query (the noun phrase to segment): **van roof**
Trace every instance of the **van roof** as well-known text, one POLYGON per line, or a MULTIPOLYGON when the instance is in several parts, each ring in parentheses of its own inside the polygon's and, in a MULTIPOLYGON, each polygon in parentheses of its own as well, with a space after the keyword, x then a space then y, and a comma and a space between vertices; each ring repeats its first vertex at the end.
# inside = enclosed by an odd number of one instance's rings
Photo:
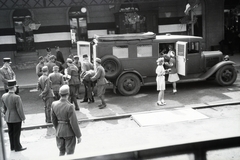
POLYGON ((166 34, 168 35, 158 35, 156 36, 156 40, 172 40, 181 41, 182 39, 182 41, 186 40, 184 41, 189 40, 200 40, 204 39, 202 37, 187 35, 172 35, 166 34))

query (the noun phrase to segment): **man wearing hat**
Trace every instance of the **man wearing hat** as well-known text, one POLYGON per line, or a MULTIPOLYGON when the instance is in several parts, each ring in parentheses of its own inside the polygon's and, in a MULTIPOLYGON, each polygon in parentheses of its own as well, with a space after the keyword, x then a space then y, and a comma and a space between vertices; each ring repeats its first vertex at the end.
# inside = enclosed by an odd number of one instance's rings
POLYGON ((42 98, 45 106, 45 114, 46 120, 45 118, 46 123, 51 123, 51 105, 54 100, 54 96, 52 88, 52 83, 48 77, 48 68, 49 67, 45 66, 42 68, 43 74, 40 78, 39 76, 38 83, 38 90, 40 90, 40 92, 41 92, 39 96, 42 98))
POLYGON ((92 81, 96 81, 97 79, 97 94, 100 99, 102 103, 98 106, 100 110, 101 109, 106 107, 106 103, 104 97, 107 81, 105 77, 105 71, 101 64, 101 59, 99 58, 97 58, 95 59, 97 70, 94 76, 92 77, 91 78, 92 81))
POLYGON ((52 73, 53 71, 53 66, 57 65, 56 64, 55 61, 56 57, 54 55, 50 55, 52 56, 49 56, 49 61, 50 62, 46 63, 46 65, 48 68, 49 73, 52 73))
MULTIPOLYGON (((84 83, 85 92, 83 100, 82 99, 81 103, 88 102, 89 97, 92 97, 92 100, 91 98, 90 103, 93 102, 94 102, 94 101, 93 97, 92 92, 94 85, 95 84, 91 81, 86 82, 88 83, 84 83), (90 96, 88 95, 91 94, 90 96)), ((90 70, 94 70, 94 68, 93 64, 89 61, 88 56, 87 54, 84 54, 83 57, 82 69, 82 73, 84 73, 90 70)))
POLYGON ((3 65, 0 69, 0 77, 4 85, 4 88, 7 93, 8 91, 8 86, 7 88, 8 80, 15 80, 16 78, 16 76, 10 65, 11 63, 11 58, 3 58, 3 65))
POLYGON ((25 115, 23 109, 22 101, 20 96, 15 94, 17 88, 16 85, 16 81, 14 80, 9 80, 7 81, 8 91, 9 89, 8 93, 5 93, 3 94, 1 99, 3 103, 3 108, 2 113, 3 111, 4 118, 7 124, 8 128, 8 132, 10 143, 10 147, 11 151, 15 150, 16 152, 25 150, 27 148, 23 148, 20 142, 20 138, 21 132, 22 120, 24 123, 25 119, 25 115))
POLYGON ((56 61, 58 61, 62 63, 63 65, 65 62, 62 52, 60 50, 59 46, 55 46, 56 54, 56 61))
POLYGON ((72 59, 68 58, 67 59, 67 66, 68 66, 66 70, 67 77, 68 76, 71 78, 68 80, 68 84, 70 88, 70 96, 69 96, 71 104, 72 103, 74 103, 75 107, 75 110, 79 110, 79 107, 77 101, 77 97, 78 89, 80 84, 80 80, 79 78, 80 76, 78 72, 78 68, 74 65, 72 59))
POLYGON ((59 73, 59 67, 55 65, 53 68, 53 73, 50 73, 48 77, 49 77, 49 78, 52 83, 52 88, 55 96, 54 98, 55 100, 59 100, 60 99, 59 90, 62 85, 64 85, 64 83, 63 74, 59 73))
POLYGON ((79 127, 77 118, 76 113, 75 113, 73 104, 68 101, 69 93, 70 95, 69 86, 67 85, 63 85, 59 90, 60 98, 61 96, 60 100, 52 102, 52 120, 54 127, 56 131, 56 137, 57 147, 59 148, 60 154, 58 155, 62 156, 66 154, 65 153, 69 154, 73 154, 75 149, 76 143, 76 137, 77 139, 77 143, 81 143, 81 132, 79 127))

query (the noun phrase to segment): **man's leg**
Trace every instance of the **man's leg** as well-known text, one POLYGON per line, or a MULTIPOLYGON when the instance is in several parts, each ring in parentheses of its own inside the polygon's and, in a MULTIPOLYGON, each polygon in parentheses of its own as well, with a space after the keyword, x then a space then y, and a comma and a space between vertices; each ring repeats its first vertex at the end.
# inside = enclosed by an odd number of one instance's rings
POLYGON ((10 143, 10 148, 11 150, 15 150, 14 145, 14 135, 13 137, 14 131, 14 127, 12 123, 7 123, 8 127, 8 132, 10 143))
POLYGON ((16 151, 22 149, 22 144, 21 146, 20 140, 21 130, 22 122, 17 122, 19 123, 14 123, 14 131, 13 135, 14 141, 14 147, 16 151))
POLYGON ((65 145, 66 151, 68 155, 71 154, 73 154, 75 149, 76 143, 76 139, 73 135, 72 137, 65 137, 65 145))
POLYGON ((65 154, 66 150, 65 149, 65 139, 61 137, 56 137, 56 139, 57 147, 58 147, 60 152, 59 155, 60 156, 66 155, 65 154))

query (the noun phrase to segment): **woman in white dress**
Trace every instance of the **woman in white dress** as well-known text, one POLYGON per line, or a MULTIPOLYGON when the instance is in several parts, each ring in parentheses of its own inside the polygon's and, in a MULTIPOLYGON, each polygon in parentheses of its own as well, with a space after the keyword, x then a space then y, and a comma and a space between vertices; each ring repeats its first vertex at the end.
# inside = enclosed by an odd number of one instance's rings
POLYGON ((163 58, 158 58, 157 61, 156 60, 158 67, 157 65, 156 72, 157 76, 156 77, 157 87, 157 91, 159 91, 157 105, 164 105, 166 104, 164 100, 165 83, 165 72, 166 72, 163 66, 164 62, 164 58, 162 57, 163 58))

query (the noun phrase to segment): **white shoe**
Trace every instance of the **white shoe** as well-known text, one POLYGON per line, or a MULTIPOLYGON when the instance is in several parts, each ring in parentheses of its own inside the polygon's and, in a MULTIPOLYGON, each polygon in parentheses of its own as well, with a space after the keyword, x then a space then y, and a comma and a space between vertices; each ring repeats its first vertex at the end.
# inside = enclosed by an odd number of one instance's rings
POLYGON ((164 105, 161 101, 157 101, 157 105, 159 106, 163 106, 164 105))
POLYGON ((177 90, 173 90, 174 95, 176 92, 177 94, 177 90))
POLYGON ((166 102, 164 101, 160 102, 164 105, 166 105, 166 102))

